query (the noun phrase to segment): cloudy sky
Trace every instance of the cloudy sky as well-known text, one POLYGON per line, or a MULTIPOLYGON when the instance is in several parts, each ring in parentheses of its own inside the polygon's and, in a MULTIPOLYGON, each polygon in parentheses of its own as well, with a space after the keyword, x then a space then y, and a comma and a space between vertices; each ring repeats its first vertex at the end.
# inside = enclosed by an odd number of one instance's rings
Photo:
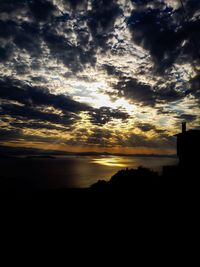
POLYGON ((199 128, 200 122, 200 0, 183 0, 184 10, 179 0, 53 0, 0 0, 0 145, 4 146, 52 149, 68 151, 101 151, 131 153, 175 153, 175 139, 173 135, 180 131, 180 125, 181 121, 187 121, 190 128, 199 128))

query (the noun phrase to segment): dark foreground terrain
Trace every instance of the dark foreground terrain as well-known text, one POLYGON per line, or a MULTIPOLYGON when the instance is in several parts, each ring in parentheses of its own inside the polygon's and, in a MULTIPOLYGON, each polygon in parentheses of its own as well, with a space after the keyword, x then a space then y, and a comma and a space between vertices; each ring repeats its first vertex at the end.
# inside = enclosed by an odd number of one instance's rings
POLYGON ((147 206, 152 201, 158 204, 161 200, 165 202, 170 202, 174 199, 181 199, 194 198, 198 196, 199 186, 198 180, 199 174, 199 169, 198 167, 190 169, 178 166, 164 166, 162 175, 146 168, 140 167, 137 169, 124 169, 114 174, 108 182, 101 180, 94 184, 90 188, 80 189, 72 188, 67 189, 41 190, 36 189, 33 184, 26 184, 25 180, 15 179, 9 180, 1 178, 1 196, 5 203, 14 200, 14 204, 30 202, 33 204, 42 203, 56 203, 56 202, 67 205, 69 207, 75 205, 79 206, 88 204, 90 205, 94 203, 94 201, 101 203, 111 201, 118 201, 122 202, 127 200, 130 203, 140 203, 144 202, 147 206))
MULTIPOLYGON (((69 252, 86 249, 89 256, 93 253, 93 249, 97 254, 97 259, 104 257, 113 247, 115 254, 121 255, 123 247, 129 248, 131 257, 135 258, 134 254, 140 252, 140 261, 145 259, 149 262, 151 258, 160 262, 159 257, 164 263, 170 260, 169 255, 176 255, 179 263, 184 250, 187 256, 191 248, 193 253, 196 248, 191 246, 193 237, 196 238, 199 221, 199 198, 198 173, 186 171, 178 167, 166 167, 161 176, 150 170, 143 168, 121 170, 112 177, 109 182, 100 181, 86 189, 61 189, 45 191, 24 191, 20 193, 15 190, 21 185, 12 184, 7 187, 8 191, 2 195, 1 206, 5 207, 8 215, 2 215, 2 221, 9 218, 9 224, 5 225, 9 229, 6 234, 14 227, 18 236, 17 241, 22 239, 22 232, 25 237, 24 245, 29 249, 28 244, 35 240, 36 247, 41 246, 42 253, 44 253, 44 243, 54 247, 59 244, 63 246, 68 243, 71 250, 68 249, 63 254, 69 258, 69 252), (53 238, 63 241, 53 242, 53 238), (14 217, 10 219, 10 214, 14 214, 14 217), (181 254, 177 253, 181 248, 181 254), (44 241, 41 243, 41 236, 44 241), (97 243, 100 248, 97 250, 97 243)), ((191 263, 191 257, 187 263, 191 263)))

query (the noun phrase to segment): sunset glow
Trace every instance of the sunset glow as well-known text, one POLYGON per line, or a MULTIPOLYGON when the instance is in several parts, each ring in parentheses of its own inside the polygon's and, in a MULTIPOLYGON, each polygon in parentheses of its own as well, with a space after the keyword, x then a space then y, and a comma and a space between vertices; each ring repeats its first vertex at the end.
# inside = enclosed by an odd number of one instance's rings
MULTIPOLYGON (((188 126, 194 129, 199 126, 200 118, 200 105, 199 100, 200 81, 199 74, 200 66, 198 53, 199 43, 199 4, 196 11, 189 5, 189 1, 185 1, 188 12, 189 22, 183 21, 183 12, 179 1, 163 0, 150 1, 112 0, 108 1, 104 0, 73 1, 61 0, 17 1, 7 1, 1 1, 0 22, 0 146, 15 147, 75 152, 95 152, 150 154, 172 154, 176 153, 175 134, 180 131, 180 124, 183 120, 188 122, 188 126), (186 32, 189 23, 190 33, 186 32)), ((119 166, 115 159, 109 158, 105 161, 99 159, 97 163, 111 166, 119 166)))

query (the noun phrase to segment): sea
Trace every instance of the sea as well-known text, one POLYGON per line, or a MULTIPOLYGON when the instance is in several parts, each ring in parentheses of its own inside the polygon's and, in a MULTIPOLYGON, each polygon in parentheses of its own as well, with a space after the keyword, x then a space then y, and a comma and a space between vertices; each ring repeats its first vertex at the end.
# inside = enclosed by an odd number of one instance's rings
POLYGON ((162 166, 171 165, 177 165, 177 158, 169 157, 144 157, 122 156, 97 156, 61 156, 53 158, 34 158, 12 159, 0 159, 0 178, 6 180, 7 184, 12 183, 17 183, 22 189, 25 184, 31 188, 40 189, 77 188, 86 188, 97 182, 99 180, 104 180, 108 181, 119 170, 127 168, 137 168, 141 166, 149 168, 160 173, 162 172, 162 166))

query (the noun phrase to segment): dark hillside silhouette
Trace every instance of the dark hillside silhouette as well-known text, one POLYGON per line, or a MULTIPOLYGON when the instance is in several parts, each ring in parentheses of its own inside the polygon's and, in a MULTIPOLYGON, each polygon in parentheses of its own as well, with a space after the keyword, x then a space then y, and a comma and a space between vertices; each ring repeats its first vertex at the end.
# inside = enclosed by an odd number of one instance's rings
POLYGON ((125 190, 129 191, 138 188, 143 188, 145 189, 154 187, 162 187, 162 189, 172 188, 179 186, 193 186, 199 184, 198 180, 200 167, 199 165, 200 161, 199 152, 200 154, 200 130, 186 130, 186 123, 182 123, 182 133, 176 134, 177 140, 177 154, 179 161, 178 166, 163 166, 162 176, 161 174, 159 177, 158 173, 152 171, 148 169, 141 167, 137 169, 130 169, 122 170, 113 176, 109 182, 99 181, 95 184, 91 186, 91 190, 125 190))

